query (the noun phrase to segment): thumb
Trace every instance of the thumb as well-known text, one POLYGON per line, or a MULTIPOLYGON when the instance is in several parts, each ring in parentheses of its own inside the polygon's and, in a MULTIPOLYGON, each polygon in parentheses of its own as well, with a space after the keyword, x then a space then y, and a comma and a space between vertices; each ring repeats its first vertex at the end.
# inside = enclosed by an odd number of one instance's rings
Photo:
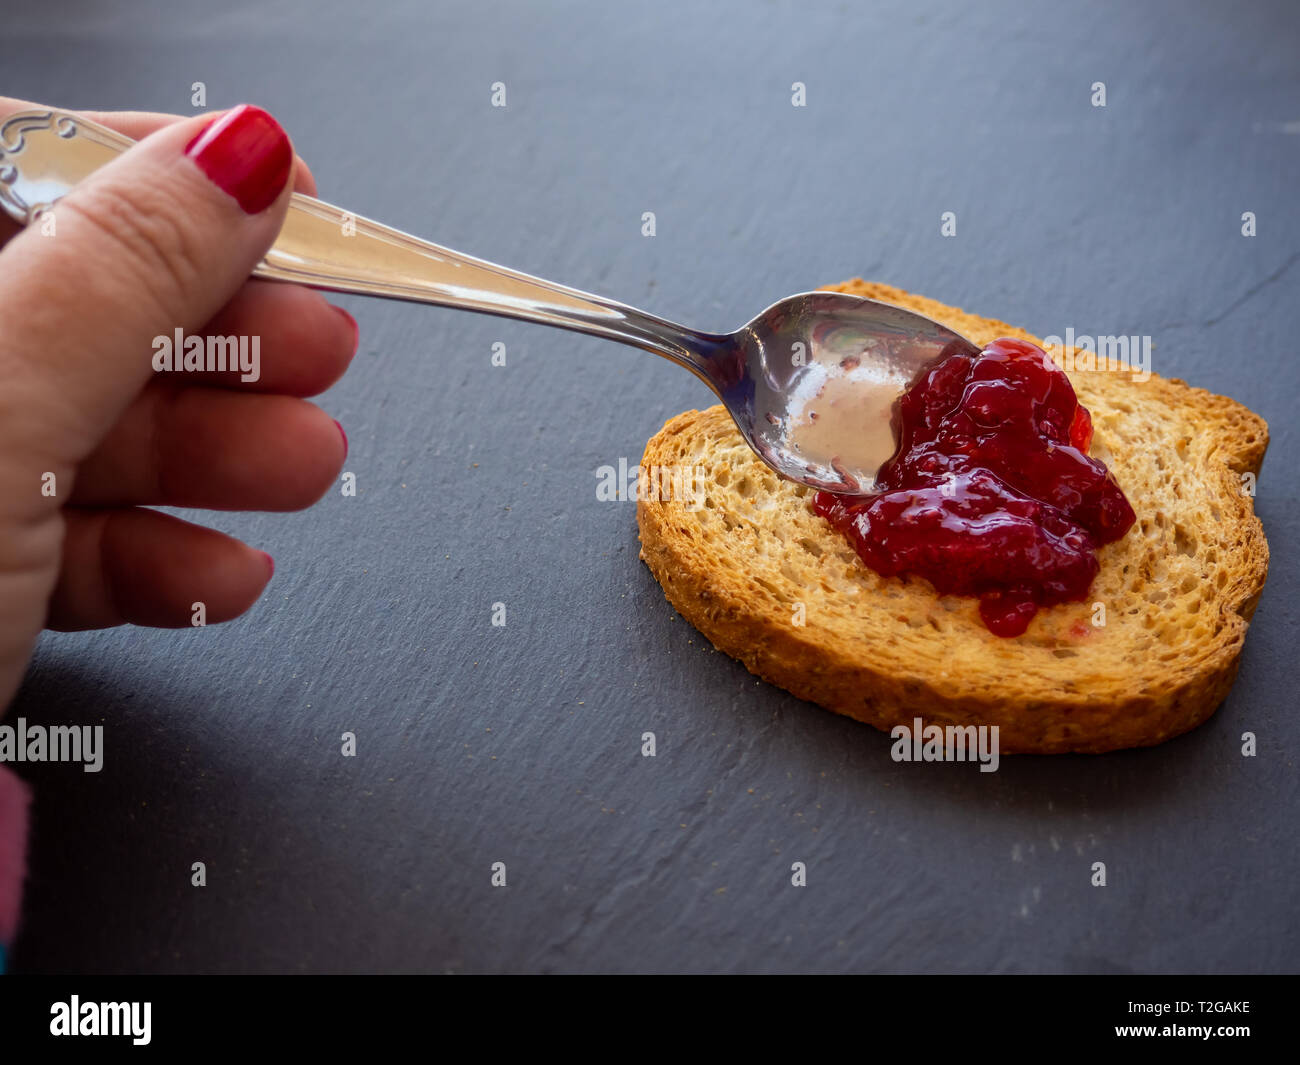
POLYGON ((54 205, 52 223, 30 225, 0 251, 0 311, 7 321, 0 333, 0 371, 6 384, 0 396, 0 445, 54 468, 69 469, 92 451, 151 375, 154 337, 197 332, 231 298, 274 242, 288 207, 294 158, 289 138, 267 112, 245 104, 228 112, 181 121, 160 129, 77 186, 54 205))

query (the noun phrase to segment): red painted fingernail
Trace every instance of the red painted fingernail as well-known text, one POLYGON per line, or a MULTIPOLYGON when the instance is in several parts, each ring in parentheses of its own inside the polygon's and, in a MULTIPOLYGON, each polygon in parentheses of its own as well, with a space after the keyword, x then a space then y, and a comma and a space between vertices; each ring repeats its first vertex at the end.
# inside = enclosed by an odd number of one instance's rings
POLYGON ((274 575, 275 569, 275 563, 273 557, 268 553, 263 551, 259 553, 264 557, 268 572, 267 574, 268 580, 274 575))
POLYGON ((277 198, 287 183, 293 162, 292 150, 287 136, 272 116, 262 109, 249 105, 241 105, 220 116, 203 129, 187 146, 186 153, 213 182, 235 199, 247 214, 257 214, 269 207, 277 198))
POLYGON ((349 447, 347 435, 342 425, 335 419, 335 424, 338 428, 343 440, 345 452, 344 458, 346 459, 349 447))
POLYGON ((337 312, 341 315, 348 324, 351 330, 353 340, 352 342, 353 354, 356 351, 359 339, 359 327, 354 317, 344 309, 335 305, 332 305, 337 312))

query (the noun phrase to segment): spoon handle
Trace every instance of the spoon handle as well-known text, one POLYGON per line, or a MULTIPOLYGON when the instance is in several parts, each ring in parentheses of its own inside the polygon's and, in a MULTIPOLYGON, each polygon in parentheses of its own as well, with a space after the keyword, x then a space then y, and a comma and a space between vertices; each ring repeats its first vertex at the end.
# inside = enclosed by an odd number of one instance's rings
MULTIPOLYGON (((298 283, 326 290, 415 301, 521 319, 604 337, 651 351, 692 370, 714 389, 708 362, 727 341, 723 336, 697 332, 622 304, 441 247, 311 197, 295 193, 277 241, 253 273, 257 277, 298 283)), ((135 144, 131 139, 73 113, 40 108, 11 114, 0 125, 0 206, 20 224, 29 224, 86 176, 135 144)))

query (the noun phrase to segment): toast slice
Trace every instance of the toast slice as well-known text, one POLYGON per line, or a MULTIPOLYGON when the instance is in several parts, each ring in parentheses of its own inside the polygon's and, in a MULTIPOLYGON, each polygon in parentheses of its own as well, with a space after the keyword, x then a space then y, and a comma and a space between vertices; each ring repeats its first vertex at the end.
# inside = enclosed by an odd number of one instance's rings
MULTIPOLYGON (((1072 369, 1066 368, 1081 403, 1092 412, 1095 434, 1090 453, 1111 469, 1136 511, 1137 521, 1124 538, 1099 549, 1100 570, 1087 601, 1044 608, 1019 638, 996 637, 980 622, 977 599, 939 595, 923 577, 882 577, 862 563, 846 538, 810 509, 813 490, 781 479, 748 448, 722 406, 678 415, 647 443, 642 468, 694 468, 698 493, 637 493, 641 555, 674 607, 718 647, 757 675, 804 699, 886 730, 921 717, 926 725, 998 725, 1002 753, 1098 752, 1159 743, 1205 721, 1224 699, 1236 675, 1245 634, 1265 581, 1269 550, 1251 496, 1269 438, 1264 420, 1230 399, 1152 374, 1142 381, 1114 369, 1072 369)), ((907 307, 947 325, 982 345, 1002 335, 1043 342, 1020 329, 881 284, 854 280, 827 288, 907 307)))

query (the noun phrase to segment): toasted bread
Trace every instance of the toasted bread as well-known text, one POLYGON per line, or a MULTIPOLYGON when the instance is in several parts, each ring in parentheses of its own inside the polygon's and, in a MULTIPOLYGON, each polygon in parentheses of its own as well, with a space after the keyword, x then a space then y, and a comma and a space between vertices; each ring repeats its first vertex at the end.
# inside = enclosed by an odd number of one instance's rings
MULTIPOLYGON (((1264 420, 1230 399, 1152 374, 1143 381, 1109 367, 1068 371, 1079 399, 1091 412, 1096 430, 1090 453, 1110 467, 1137 512, 1137 522, 1122 539, 1099 549, 1100 570, 1087 601, 1044 608, 1021 637, 999 638, 981 624, 976 599, 941 595, 922 577, 882 577, 862 563, 848 541, 810 508, 813 490, 781 479, 750 450, 721 406, 679 414, 648 442, 641 466, 700 470, 704 502, 660 492, 637 501, 642 556, 673 606, 720 650, 738 659, 752 672, 800 697, 885 730, 922 718, 926 725, 997 725, 1002 753, 1098 752, 1159 743, 1203 723, 1222 702, 1235 678, 1246 632, 1266 578, 1269 550, 1251 496, 1269 438, 1264 420)), ((887 286, 855 280, 828 288, 907 307, 951 327, 981 345, 1003 335, 1043 343, 1023 330, 887 286)))

